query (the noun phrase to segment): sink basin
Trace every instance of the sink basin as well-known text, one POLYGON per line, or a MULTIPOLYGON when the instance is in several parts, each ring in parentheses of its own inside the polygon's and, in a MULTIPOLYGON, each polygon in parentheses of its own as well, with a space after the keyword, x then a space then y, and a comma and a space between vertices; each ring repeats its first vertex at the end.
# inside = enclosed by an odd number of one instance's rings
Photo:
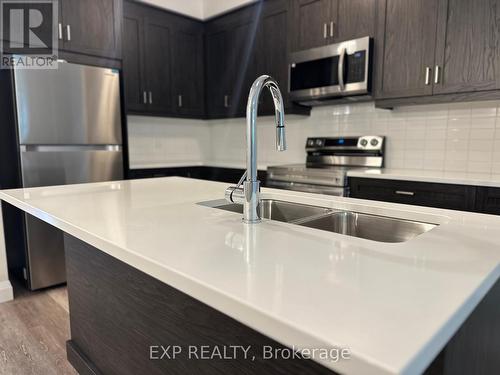
MULTIPOLYGON (((267 200, 265 199, 261 201, 259 206, 261 218, 279 221, 283 222, 292 223, 308 218, 312 218, 327 214, 332 211, 328 208, 306 205, 274 200, 267 200)), ((215 208, 243 214, 243 205, 235 204, 224 204, 215 208)))
POLYGON ((432 229, 438 225, 434 224, 412 221, 394 218, 351 212, 335 212, 315 219, 304 221, 299 224, 306 227, 367 239, 380 242, 393 243, 405 242, 432 229))
MULTIPOLYGON (((401 219, 397 218, 352 212, 335 210, 327 208, 269 199, 265 199, 260 202, 259 207, 261 218, 294 224, 315 229, 337 233, 385 243, 398 243, 408 241, 434 228, 436 224, 401 219)), ((199 204, 236 213, 243 214, 243 205, 227 203, 224 199, 215 201, 201 202, 199 204)))

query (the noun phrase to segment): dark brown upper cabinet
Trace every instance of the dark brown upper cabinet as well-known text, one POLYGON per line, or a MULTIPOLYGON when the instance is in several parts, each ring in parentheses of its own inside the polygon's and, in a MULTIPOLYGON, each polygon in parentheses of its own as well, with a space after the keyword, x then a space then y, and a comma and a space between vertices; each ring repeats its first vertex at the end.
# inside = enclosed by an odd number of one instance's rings
POLYGON ((213 26, 213 28, 208 27, 206 38, 206 76, 207 90, 206 94, 207 114, 209 118, 225 117, 229 110, 231 92, 232 78, 229 73, 230 71, 230 52, 228 48, 230 37, 230 30, 213 26))
POLYGON ((203 117, 205 113, 204 109, 203 76, 203 28, 200 22, 137 3, 125 1, 124 6, 124 26, 123 67, 127 113, 181 117, 203 117))
POLYGON ((500 89, 500 0, 440 0, 437 40, 436 61, 434 68, 434 94, 443 94, 492 90, 500 89))
MULTIPOLYGON (((288 99, 288 58, 290 50, 291 20, 290 1, 286 0, 259 1, 255 4, 222 16, 208 22, 206 30, 206 71, 207 83, 206 92, 207 112, 209 118, 235 117, 244 117, 246 113, 247 100, 251 86, 257 77, 263 74, 269 74, 278 81, 284 98, 286 113, 308 114, 311 109, 291 103, 288 99)), ((259 114, 266 115, 274 113, 274 107, 269 95, 264 92, 259 105, 259 114)))
POLYGON ((375 38, 377 6, 378 0, 338 0, 338 16, 337 21, 334 26, 334 41, 342 41, 360 38, 368 36, 375 38))
POLYGON ((385 11, 380 15, 379 24, 384 30, 384 53, 377 66, 380 72, 377 83, 377 106, 389 108, 399 105, 471 100, 476 99, 486 100, 500 98, 500 29, 499 25, 500 13, 500 0, 419 0, 385 0, 385 11))
POLYGON ((174 30, 173 49, 176 55, 173 67, 173 91, 174 105, 176 112, 180 115, 201 117, 205 115, 204 94, 203 66, 204 56, 203 25, 197 22, 187 21, 182 19, 174 30))
POLYGON ((377 4, 378 0, 292 0, 293 28, 293 38, 292 51, 299 51, 347 40, 368 36, 373 37, 375 32, 376 16, 377 4))
POLYGON ((122 59, 121 50, 122 42, 121 38, 122 18, 122 0, 59 0, 59 10, 60 14, 59 35, 60 48, 66 51, 106 58, 122 59))
POLYGON ((125 84, 125 100, 128 111, 138 112, 146 110, 147 99, 146 89, 144 86, 145 79, 144 58, 144 20, 143 16, 132 11, 128 12, 126 11, 124 16, 123 29, 123 40, 124 44, 123 55, 123 60, 125 84))
POLYGON ((381 62, 382 68, 379 72, 380 83, 377 98, 397 98, 432 94, 432 68, 434 64, 435 54, 438 0, 386 0, 386 12, 382 15, 385 30, 383 40, 384 47, 383 57, 381 62))
POLYGON ((145 92, 144 98, 149 112, 161 114, 169 114, 173 113, 173 106, 172 87, 173 81, 172 77, 173 47, 173 32, 171 24, 168 19, 163 13, 153 10, 147 13, 145 20, 145 65, 146 69, 145 92))
POLYGON ((329 44, 333 42, 334 34, 336 27, 335 23, 337 19, 338 5, 337 0, 292 0, 292 9, 294 29, 294 35, 292 49, 294 51, 304 50, 329 44))
POLYGON ((259 19, 259 10, 262 4, 257 4, 227 14, 210 21, 207 26, 206 35, 207 103, 208 118, 237 117, 244 115, 246 102, 251 84, 257 75, 256 38, 259 19))

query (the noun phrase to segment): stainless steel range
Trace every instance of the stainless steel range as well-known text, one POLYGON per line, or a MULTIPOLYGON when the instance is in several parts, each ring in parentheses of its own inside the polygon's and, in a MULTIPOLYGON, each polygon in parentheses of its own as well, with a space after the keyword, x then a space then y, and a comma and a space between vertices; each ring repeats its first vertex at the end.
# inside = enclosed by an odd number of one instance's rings
POLYGON ((342 137, 338 138, 326 137, 309 138, 306 143, 306 164, 300 164, 269 167, 267 171, 267 186, 291 190, 341 196, 349 196, 349 191, 347 177, 347 171, 354 169, 378 169, 384 166, 384 154, 385 138, 380 136, 362 136, 360 137, 342 137))

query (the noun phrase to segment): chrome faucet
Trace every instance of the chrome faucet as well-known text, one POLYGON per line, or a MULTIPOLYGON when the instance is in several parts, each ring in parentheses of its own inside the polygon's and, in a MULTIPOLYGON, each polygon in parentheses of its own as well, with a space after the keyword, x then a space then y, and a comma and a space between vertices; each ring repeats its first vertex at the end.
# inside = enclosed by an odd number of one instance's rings
POLYGON ((268 88, 272 96, 275 109, 276 133, 276 150, 281 151, 286 150, 286 146, 284 116, 284 106, 281 92, 276 81, 271 77, 267 75, 261 75, 253 84, 250 90, 247 106, 247 121, 246 138, 247 144, 246 171, 236 186, 232 186, 226 189, 225 194, 226 200, 233 203, 243 204, 244 208, 244 214, 243 221, 248 224, 253 224, 261 221, 258 210, 258 206, 260 201, 260 182, 257 177, 257 135, 256 122, 258 111, 259 98, 264 87, 268 88))

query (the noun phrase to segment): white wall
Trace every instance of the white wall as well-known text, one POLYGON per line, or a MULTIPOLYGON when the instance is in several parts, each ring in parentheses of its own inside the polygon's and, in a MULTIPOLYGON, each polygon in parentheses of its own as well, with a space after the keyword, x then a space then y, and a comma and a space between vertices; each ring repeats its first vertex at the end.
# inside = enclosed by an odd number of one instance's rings
POLYGON ((201 19, 206 19, 252 2, 257 0, 141 0, 141 1, 160 7, 196 18, 201 19))
POLYGON ((201 19, 205 18, 204 17, 204 0, 141 0, 142 2, 147 3, 170 10, 193 17, 201 19))
MULTIPOLYGON (((390 168, 419 169, 456 172, 474 172, 500 175, 500 101, 403 107, 392 111, 376 109, 372 103, 319 107, 314 108, 310 116, 288 116, 286 121, 288 150, 282 153, 274 151, 274 136, 273 117, 258 118, 259 159, 260 169, 275 164, 301 163, 305 161, 305 142, 308 136, 340 136, 373 134, 387 136, 386 166, 390 168)), ((141 155, 140 164, 145 166, 152 160, 157 166, 174 162, 187 165, 192 161, 198 162, 204 158, 204 163, 213 165, 243 167, 245 160, 245 119, 200 121, 181 132, 184 123, 178 120, 168 119, 161 131, 150 134, 146 127, 135 123, 135 133, 142 127, 142 146, 132 139, 135 149, 132 156, 133 165, 139 164, 134 155, 141 155), (157 143, 164 145, 159 154, 152 145, 157 143), (174 151, 164 149, 171 144, 175 144, 174 151), (191 148, 200 151, 191 152, 191 148), (165 141, 158 138, 165 137, 165 141)), ((160 120, 144 117, 144 124, 160 120)))
POLYGON ((204 11, 203 9, 204 19, 209 18, 214 16, 228 11, 229 10, 237 8, 250 3, 257 1, 258 0, 204 0, 203 5, 204 11))

